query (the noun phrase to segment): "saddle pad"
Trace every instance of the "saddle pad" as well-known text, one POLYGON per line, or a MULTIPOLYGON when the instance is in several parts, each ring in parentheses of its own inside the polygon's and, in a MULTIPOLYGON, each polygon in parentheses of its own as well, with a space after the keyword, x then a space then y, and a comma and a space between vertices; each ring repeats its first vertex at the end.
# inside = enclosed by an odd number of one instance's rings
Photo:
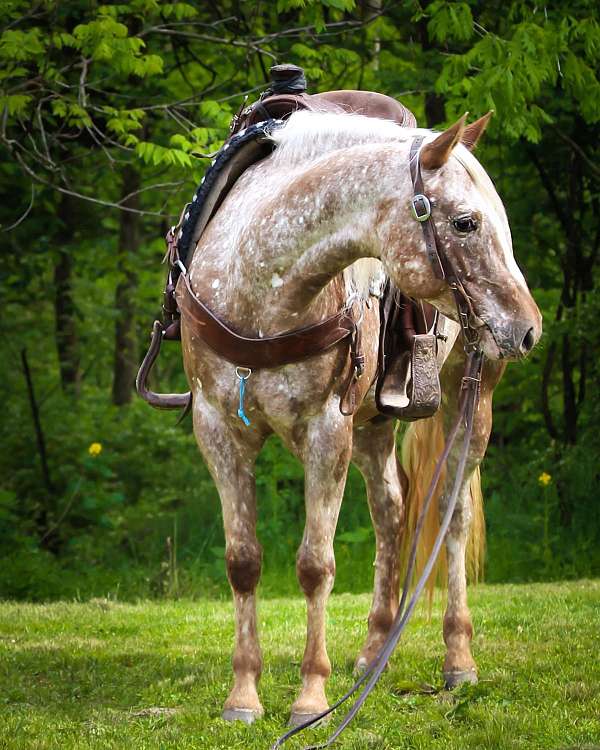
POLYGON ((270 154, 275 146, 269 137, 272 132, 285 124, 283 120, 269 120, 258 123, 238 132, 221 148, 202 179, 184 215, 178 238, 178 250, 179 258, 184 265, 209 222, 236 181, 247 168, 270 154))

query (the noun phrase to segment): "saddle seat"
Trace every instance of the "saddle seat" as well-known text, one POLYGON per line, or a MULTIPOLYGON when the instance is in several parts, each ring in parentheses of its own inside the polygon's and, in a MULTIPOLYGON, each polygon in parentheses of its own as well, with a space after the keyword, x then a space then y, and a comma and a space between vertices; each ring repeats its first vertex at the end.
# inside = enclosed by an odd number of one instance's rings
POLYGON ((341 90, 315 94, 299 93, 274 94, 261 99, 242 111, 234 118, 230 135, 259 122, 270 119, 285 119, 295 112, 301 110, 325 113, 357 114, 365 116, 391 120, 403 127, 416 127, 416 120, 412 112, 399 102, 391 97, 375 92, 352 90, 341 90))

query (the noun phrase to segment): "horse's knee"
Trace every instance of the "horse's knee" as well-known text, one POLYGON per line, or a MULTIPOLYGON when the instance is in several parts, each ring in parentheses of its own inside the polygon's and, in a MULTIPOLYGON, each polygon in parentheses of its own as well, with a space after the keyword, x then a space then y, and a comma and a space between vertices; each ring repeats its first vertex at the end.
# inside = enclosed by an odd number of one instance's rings
POLYGON ((387 634, 392 626, 395 616, 395 609, 388 605, 382 605, 373 609, 369 615, 368 620, 369 630, 387 634))
POLYGON ((332 580, 335 575, 335 560, 333 556, 333 551, 320 551, 308 545, 303 544, 297 555, 296 567, 298 579, 305 594, 310 597, 324 582, 332 580))
POLYGON ((254 592, 260 578, 262 559, 262 550, 258 542, 242 541, 244 542, 235 542, 229 545, 225 555, 228 578, 234 591, 241 594, 254 592))

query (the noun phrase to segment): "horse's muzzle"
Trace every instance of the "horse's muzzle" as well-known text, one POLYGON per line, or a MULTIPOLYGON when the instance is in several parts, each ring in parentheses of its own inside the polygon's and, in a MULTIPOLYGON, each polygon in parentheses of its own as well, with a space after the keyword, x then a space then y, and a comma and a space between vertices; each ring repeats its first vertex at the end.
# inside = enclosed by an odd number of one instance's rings
POLYGON ((487 322, 480 332, 480 337, 483 350, 487 357, 491 359, 498 359, 517 360, 525 358, 531 351, 539 340, 542 330, 541 319, 533 321, 529 320, 509 321, 494 324, 487 322))

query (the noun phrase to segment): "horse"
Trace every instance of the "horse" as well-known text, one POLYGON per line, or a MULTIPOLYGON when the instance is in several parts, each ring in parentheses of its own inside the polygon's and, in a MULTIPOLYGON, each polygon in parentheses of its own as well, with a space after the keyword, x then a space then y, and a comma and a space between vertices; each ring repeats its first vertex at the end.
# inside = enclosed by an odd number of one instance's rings
MULTIPOLYGON (((262 667, 256 615, 256 589, 260 579, 262 552, 256 533, 257 505, 254 464, 266 438, 274 432, 304 465, 306 521, 296 560, 297 576, 307 604, 307 638, 301 666, 302 686, 291 708, 291 725, 301 724, 328 708, 325 686, 332 669, 326 648, 325 613, 335 574, 334 537, 350 460, 363 475, 376 538, 374 589, 365 642, 355 662, 359 670, 372 662, 384 642, 398 609, 401 537, 405 523, 407 494, 419 493, 419 481, 410 483, 396 455, 396 420, 378 415, 375 398, 380 322, 379 293, 387 277, 408 297, 429 302, 441 313, 437 355, 443 394, 439 413, 409 431, 409 453, 416 468, 429 460, 428 449, 448 430, 456 414, 465 357, 451 288, 433 272, 421 227, 411 212, 410 149, 416 138, 423 139, 417 153, 437 235, 468 295, 472 311, 470 325, 475 327, 485 359, 465 476, 446 542, 448 595, 442 630, 447 650, 443 670, 448 687, 478 679, 471 651, 472 624, 468 607, 465 557, 478 469, 486 449, 492 422, 492 395, 508 361, 525 357, 541 336, 541 316, 514 257, 507 215, 492 182, 471 151, 487 125, 487 116, 467 126, 465 115, 443 133, 401 127, 389 121, 352 114, 297 112, 271 134, 273 153, 243 172, 198 241, 186 271, 191 290, 215 315, 237 333, 259 339, 317 323, 345 308, 359 316, 365 369, 356 386, 356 409, 352 415, 341 414, 340 404, 351 366, 345 341, 309 359, 284 366, 242 372, 206 344, 184 314, 181 324, 183 362, 193 399, 193 433, 220 495, 226 543, 225 562, 235 610, 233 684, 221 716, 250 724, 264 713, 257 689, 262 667)), ((447 473, 451 478, 458 453, 451 450, 447 473)), ((446 489, 444 484, 437 503, 443 513, 446 489)))

